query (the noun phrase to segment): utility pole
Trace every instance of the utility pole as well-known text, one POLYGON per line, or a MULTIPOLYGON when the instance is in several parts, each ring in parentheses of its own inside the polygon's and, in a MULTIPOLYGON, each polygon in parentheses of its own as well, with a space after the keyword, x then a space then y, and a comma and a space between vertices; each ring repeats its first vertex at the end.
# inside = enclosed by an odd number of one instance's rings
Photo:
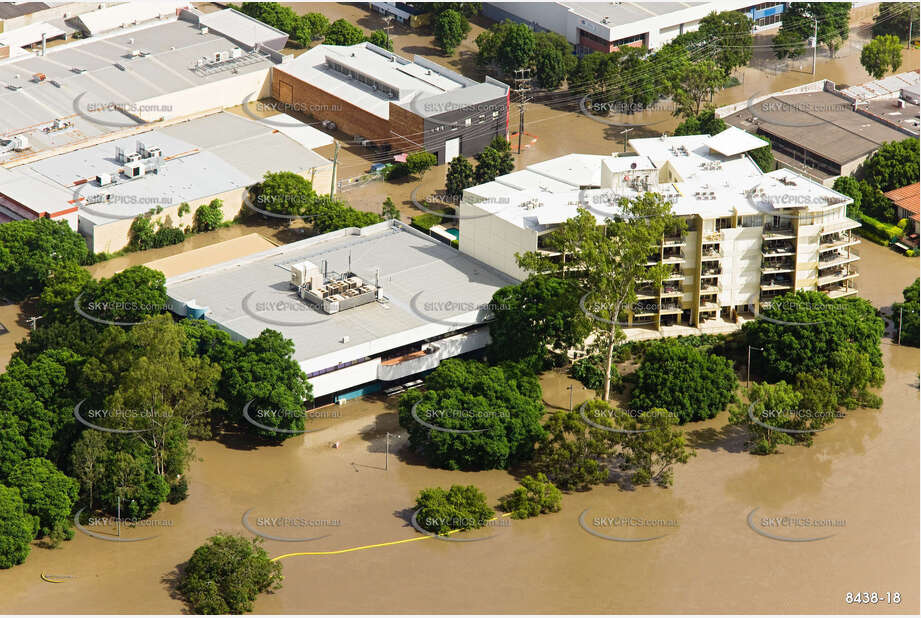
POLYGON ((633 128, 629 128, 620 132, 624 137, 623 147, 623 151, 626 152, 627 148, 627 134, 633 130, 635 130, 633 128))
POLYGON ((813 65, 812 74, 815 75, 816 73, 817 49, 818 44, 817 35, 817 17, 813 15, 814 25, 814 33, 812 42, 813 50, 813 65))
POLYGON ((519 113, 518 148, 517 153, 520 155, 522 151, 522 139, 524 131, 524 125, 525 105, 527 102, 527 95, 531 89, 531 70, 528 66, 527 68, 516 69, 514 72, 515 75, 514 80, 515 84, 514 89, 518 95, 519 113))
POLYGON ((902 319, 902 317, 903 307, 900 307, 899 327, 898 330, 897 342, 900 346, 901 341, 902 319))
POLYGON ((121 496, 117 497, 117 536, 120 537, 120 524, 121 520, 120 513, 120 497, 121 496))
MULTIPOLYGON (((385 471, 389 470, 389 453, 391 433, 387 431, 386 436, 385 459, 385 471)), ((400 438, 401 436, 396 434, 392 434, 394 438, 400 438)))
POLYGON ((33 316, 35 317, 26 318, 26 321, 30 323, 31 330, 34 331, 36 327, 36 322, 44 317, 45 316, 33 316))
MULTIPOLYGON (((748 345, 747 371, 747 386, 750 386, 750 373, 751 351, 754 346, 748 345)), ((756 350, 763 351, 763 348, 755 347, 756 350)))
POLYGON ((330 192, 330 198, 334 197, 335 191, 336 182, 337 164, 340 147, 340 144, 338 140, 335 140, 335 148, 333 164, 332 168, 332 172, 330 192))

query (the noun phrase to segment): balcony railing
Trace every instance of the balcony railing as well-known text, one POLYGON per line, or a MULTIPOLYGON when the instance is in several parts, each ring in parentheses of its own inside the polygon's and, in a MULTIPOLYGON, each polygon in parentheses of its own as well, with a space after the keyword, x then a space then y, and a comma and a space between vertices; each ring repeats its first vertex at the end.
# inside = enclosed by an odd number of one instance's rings
POLYGON ((719 286, 709 281, 701 283, 700 294, 711 293, 716 293, 720 290, 719 286))
POLYGON ((850 234, 838 233, 827 235, 820 237, 820 251, 826 251, 851 245, 859 244, 860 242, 859 238, 850 234))
POLYGON ((715 260, 720 260, 723 256, 722 251, 718 248, 709 248, 705 247, 702 252, 702 261, 715 260))
POLYGON ((701 276, 706 277, 719 276, 721 273, 721 268, 718 266, 709 266, 702 268, 701 276))
POLYGON ((682 237, 665 237, 663 241, 663 246, 668 247, 681 247, 686 245, 686 240, 682 237))
POLYGON ((704 235, 702 240, 703 244, 714 243, 720 243, 723 239, 723 232, 712 232, 704 235))
POLYGON ((778 226, 770 225, 765 225, 763 231, 763 237, 766 239, 784 239, 795 238, 795 233, 792 225, 782 225, 778 226))
POLYGON ((664 297, 667 296, 679 296, 683 294, 681 286, 675 285, 663 285, 662 291, 661 295, 664 297))
POLYGON ((782 242, 780 243, 776 242, 762 244, 762 255, 765 257, 773 256, 794 255, 794 246, 792 243, 782 242))
POLYGON ((852 268, 844 267, 842 268, 838 268, 826 273, 818 278, 818 285, 820 286, 839 281, 853 278, 858 276, 858 272, 852 268))

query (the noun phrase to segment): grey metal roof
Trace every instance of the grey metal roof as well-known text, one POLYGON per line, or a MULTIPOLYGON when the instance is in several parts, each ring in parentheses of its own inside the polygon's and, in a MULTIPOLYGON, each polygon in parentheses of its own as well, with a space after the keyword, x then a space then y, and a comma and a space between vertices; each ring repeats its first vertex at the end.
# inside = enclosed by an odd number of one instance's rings
MULTIPOLYGON (((92 105, 126 104, 174 93, 179 97, 188 88, 221 80, 233 76, 229 71, 205 74, 190 69, 201 56, 213 57, 216 52, 227 51, 236 44, 212 31, 203 35, 195 25, 184 21, 172 21, 109 36, 50 47, 44 57, 34 56, 0 64, 0 137, 26 133, 36 151, 108 133, 137 123, 118 111, 107 111, 90 114, 97 123, 76 114, 92 105), (55 133, 46 133, 41 130, 57 118, 67 118, 73 122, 72 128, 55 133), (151 53, 146 57, 128 58, 132 49, 151 53), (30 81, 35 73, 44 73, 48 79, 38 83, 30 81), (6 87, 10 84, 21 86, 21 90, 13 91, 6 87), (84 74, 73 73, 72 68, 86 69, 84 74), (116 67, 116 63, 126 67, 125 72, 116 67)), ((241 74, 265 69, 275 63, 263 55, 260 61, 236 67, 241 74)))
POLYGON ((47 9, 51 5, 41 2, 0 2, 0 19, 10 19, 30 14, 47 9))
MULTIPOLYGON (((513 279, 399 222, 385 222, 360 229, 342 230, 275 248, 265 252, 172 278, 166 281, 169 297, 182 302, 192 301, 208 308, 207 317, 246 338, 256 337, 266 328, 277 330, 295 343, 295 360, 302 361, 342 351, 341 361, 354 360, 354 347, 367 351, 367 344, 378 351, 385 351, 419 339, 400 340, 411 329, 429 327, 430 333, 454 331, 465 324, 453 322, 471 310, 465 304, 486 306, 497 289, 517 282, 513 279), (297 297, 290 285, 289 264, 309 260, 320 266, 325 259, 330 272, 345 272, 351 262, 351 270, 373 284, 378 271, 386 302, 375 302, 329 315, 316 311, 297 297), (266 303, 287 303, 277 310, 263 308, 266 303), (442 308, 440 303, 456 303, 458 309, 442 308)), ((483 311, 476 322, 481 321, 487 314, 483 311)))

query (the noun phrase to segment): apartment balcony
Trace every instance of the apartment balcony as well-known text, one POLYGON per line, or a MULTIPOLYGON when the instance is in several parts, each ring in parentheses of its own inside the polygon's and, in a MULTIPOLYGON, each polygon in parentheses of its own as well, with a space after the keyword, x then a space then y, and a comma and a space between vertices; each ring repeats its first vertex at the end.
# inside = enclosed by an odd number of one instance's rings
POLYGON ((784 226, 765 225, 763 229, 763 238, 766 240, 772 240, 795 239, 796 237, 795 232, 792 225, 784 226))
POLYGON ((648 257, 645 266, 654 266, 659 264, 661 260, 661 256, 657 254, 656 255, 652 255, 648 257))
POLYGON ((682 312, 682 308, 680 304, 674 303, 662 303, 660 310, 660 314, 667 315, 675 314, 679 314, 682 312))
POLYGON ((817 282, 819 286, 823 286, 833 283, 856 278, 859 274, 854 268, 845 267, 841 268, 837 268, 819 277, 817 282))
POLYGON ((704 261, 712 261, 721 259, 723 256, 722 252, 717 245, 717 247, 704 247, 702 251, 701 260, 704 261))
POLYGON ((765 258, 762 262, 762 275, 771 274, 788 273, 795 270, 795 261, 792 256, 785 258, 765 258))
POLYGON ((719 286, 715 283, 709 280, 707 281, 702 281, 700 289, 700 294, 707 294, 718 293, 720 290, 719 286))
POLYGON ((835 285, 818 289, 829 296, 829 298, 838 298, 853 295, 858 293, 858 290, 854 287, 839 285, 835 285))
POLYGON ((849 234, 845 234, 835 233, 837 234, 823 235, 820 239, 819 253, 856 245, 860 243, 860 239, 849 234))
POLYGON ((680 264, 685 262, 685 257, 682 252, 678 252, 670 255, 667 254, 663 256, 662 263, 669 264, 680 264))
POLYGON ((773 242, 763 244, 762 249, 762 257, 771 257, 790 256, 795 255, 795 248, 793 243, 771 241, 773 242))
POLYGON ((662 243, 664 247, 683 247, 687 244, 683 237, 665 237, 662 243))
POLYGON ((723 239, 723 232, 712 232, 704 235, 702 239, 702 243, 705 244, 720 243, 723 239))
POLYGON ((665 281, 670 281, 679 280, 683 279, 683 275, 680 269, 676 269, 669 274, 665 279, 665 281))
POLYGON ((662 298, 671 297, 679 297, 683 295, 683 290, 682 292, 681 286, 675 285, 663 285, 661 296, 662 298))
POLYGON ((702 267, 701 273, 701 277, 715 277, 721 275, 721 268, 717 265, 708 265, 702 267))
POLYGON ((639 303, 633 306, 632 313, 634 317, 650 317, 658 315, 659 307, 657 303, 639 303))
POLYGON ((786 275, 771 275, 762 278, 761 287, 761 291, 785 290, 793 288, 793 281, 791 277, 786 275))
POLYGON ((642 287, 636 290, 637 298, 639 300, 648 300, 657 298, 657 293, 655 289, 651 287, 645 286, 647 287, 642 287))
POLYGON ((824 269, 842 265, 857 261, 861 258, 855 250, 843 251, 828 252, 820 254, 818 266, 819 269, 824 269))
POLYGON ((701 301, 699 305, 700 312, 707 311, 718 311, 720 307, 719 303, 715 301, 701 301))

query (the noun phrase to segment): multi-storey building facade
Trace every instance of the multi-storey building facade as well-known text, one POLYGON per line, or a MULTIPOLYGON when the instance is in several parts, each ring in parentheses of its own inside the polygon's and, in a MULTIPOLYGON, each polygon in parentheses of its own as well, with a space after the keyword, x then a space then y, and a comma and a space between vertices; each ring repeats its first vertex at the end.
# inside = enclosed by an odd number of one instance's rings
POLYGON ((555 257, 546 237, 581 208, 593 213, 599 223, 618 212, 618 201, 652 191, 671 201, 673 213, 685 219, 687 230, 667 235, 651 252, 648 264, 672 264, 673 273, 658 290, 639 281, 638 300, 628 319, 629 326, 662 327, 677 325, 700 328, 734 325, 744 316, 757 314, 765 304, 791 290, 819 290, 833 297, 856 294, 857 239, 851 232, 861 224, 845 217, 848 197, 785 169, 764 174, 746 153, 765 143, 733 127, 719 134, 630 140, 635 155, 615 156, 571 154, 537 164, 466 190, 460 205, 459 250, 521 280, 529 274, 518 266, 516 256, 534 250, 555 257))

